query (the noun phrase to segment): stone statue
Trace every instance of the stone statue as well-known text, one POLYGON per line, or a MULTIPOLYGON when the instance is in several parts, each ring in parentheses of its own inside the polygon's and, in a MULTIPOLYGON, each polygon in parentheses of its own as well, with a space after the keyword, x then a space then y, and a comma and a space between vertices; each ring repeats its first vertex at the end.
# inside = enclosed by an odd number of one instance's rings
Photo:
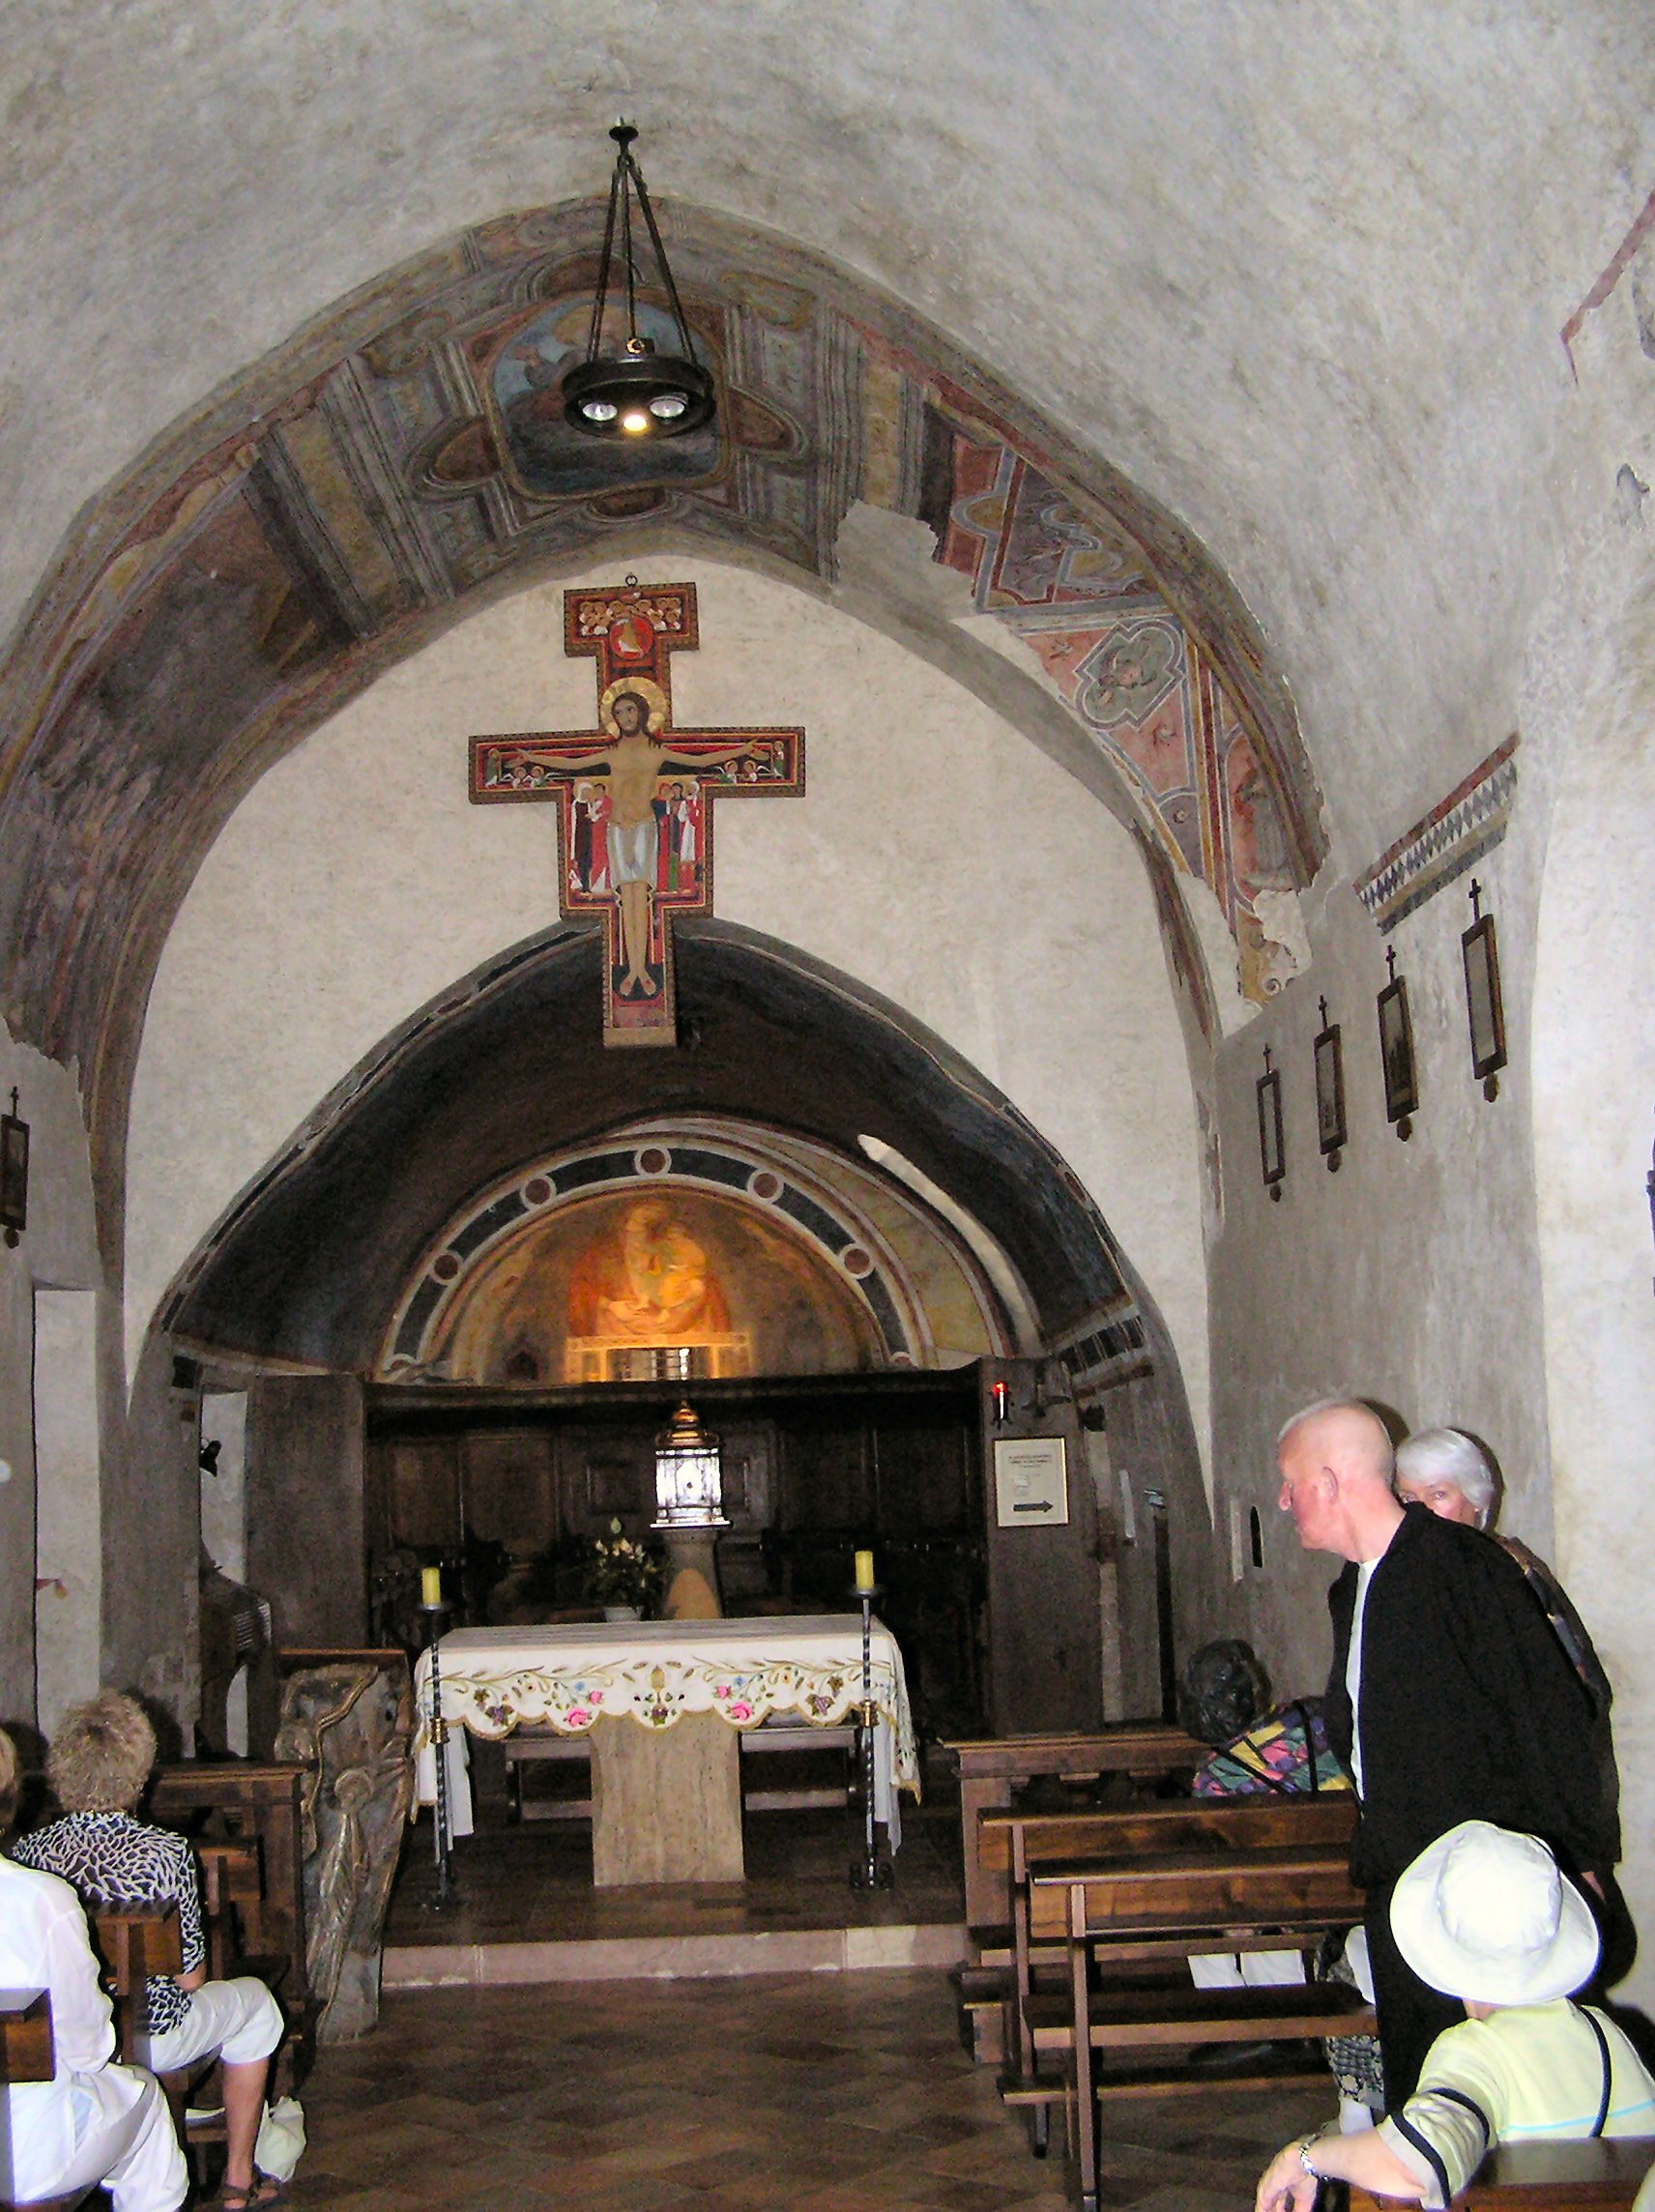
POLYGON ((372 2030, 378 2016, 381 1944, 390 1890, 413 1796, 414 1777, 409 1748, 413 1725, 412 1684, 405 1655, 388 1651, 380 1657, 323 1658, 294 1671, 285 1680, 276 1757, 304 1762, 309 1771, 302 1795, 305 1857, 303 1874, 307 1934, 307 1971, 311 1990, 322 2007, 316 2032, 320 2043, 351 2042, 372 2030))

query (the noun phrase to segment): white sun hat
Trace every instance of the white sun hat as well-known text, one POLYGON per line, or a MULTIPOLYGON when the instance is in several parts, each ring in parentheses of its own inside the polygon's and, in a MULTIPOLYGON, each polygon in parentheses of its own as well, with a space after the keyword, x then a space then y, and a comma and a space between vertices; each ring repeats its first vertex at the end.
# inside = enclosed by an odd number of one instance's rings
POLYGON ((1473 1819, 1449 1830, 1416 1858, 1395 1885, 1390 1906, 1392 1931, 1403 1959, 1425 1983, 1443 1994, 1491 2005, 1538 2004, 1571 1994, 1589 1978, 1600 1953, 1596 1923, 1582 1894, 1560 1873, 1549 1848, 1537 1839, 1473 1819))

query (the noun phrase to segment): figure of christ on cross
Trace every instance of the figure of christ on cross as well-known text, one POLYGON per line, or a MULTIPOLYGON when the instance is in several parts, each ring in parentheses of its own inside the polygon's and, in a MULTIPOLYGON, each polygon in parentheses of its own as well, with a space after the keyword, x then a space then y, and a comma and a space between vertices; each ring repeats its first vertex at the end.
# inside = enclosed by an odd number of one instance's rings
POLYGON ((561 754, 560 768, 591 771, 591 782, 609 795, 611 806, 606 825, 609 882, 619 900, 619 963, 624 971, 613 987, 617 995, 653 997, 664 985, 653 960, 654 900, 662 825, 656 805, 673 778, 725 763, 761 757, 754 740, 700 750, 694 755, 674 751, 649 734, 650 704, 640 690, 621 689, 609 704, 617 737, 586 754, 561 754))
POLYGON ((601 913, 605 923, 604 1037, 607 1044, 676 1043, 671 921, 673 914, 711 911, 713 801, 718 795, 799 794, 804 788, 802 729, 672 730, 667 655, 699 643, 693 585, 639 587, 630 577, 625 586, 566 593, 566 649, 599 659, 598 731, 582 733, 529 733, 471 740, 473 802, 555 800, 559 805, 560 906, 566 917, 601 913))

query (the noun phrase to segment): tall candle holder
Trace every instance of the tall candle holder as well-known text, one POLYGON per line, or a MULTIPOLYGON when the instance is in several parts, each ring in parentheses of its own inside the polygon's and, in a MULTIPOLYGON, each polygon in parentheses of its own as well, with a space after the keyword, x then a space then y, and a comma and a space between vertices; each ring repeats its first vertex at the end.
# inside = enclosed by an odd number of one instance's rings
POLYGON ((861 1610, 861 1731, 860 1756, 863 1809, 863 1850, 861 1856, 852 1862, 849 1878, 852 1889, 872 1889, 892 1884, 893 1870, 888 1857, 880 1856, 875 1811, 875 1748, 878 1709, 873 1695, 871 1657, 871 1624, 874 1600, 884 1594, 884 1586, 863 1579, 862 1557, 858 1554, 856 1594, 861 1610))
POLYGON ((439 1647, 439 1621, 450 1609, 440 1595, 423 1595, 420 1609, 426 1618, 431 1702, 429 1728, 435 1769, 435 1794, 433 1825, 436 1885, 429 1909, 443 1910, 457 1901, 458 1892, 450 1872, 451 1836, 448 1796, 447 1743, 449 1725, 442 1714, 439 1647))

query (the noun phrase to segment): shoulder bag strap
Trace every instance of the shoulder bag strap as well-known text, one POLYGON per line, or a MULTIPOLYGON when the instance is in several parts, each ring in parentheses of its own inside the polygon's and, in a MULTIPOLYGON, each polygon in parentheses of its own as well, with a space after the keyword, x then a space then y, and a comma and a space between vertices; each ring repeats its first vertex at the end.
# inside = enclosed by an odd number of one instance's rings
POLYGON ((1611 2077, 1612 2063, 1606 2033, 1591 2008, 1577 2008, 1591 2029, 1597 2043, 1603 2071, 1603 2084, 1600 2104, 1594 2124, 1590 2132, 1593 2139, 1601 2138, 1609 2115, 1611 2094, 1611 2077))
POLYGON ((1318 1772, 1318 1757, 1312 1717, 1304 1703, 1295 1701, 1292 1707, 1304 1734, 1307 1755, 1309 1794, 1320 1795, 1321 1788, 1318 1772))

